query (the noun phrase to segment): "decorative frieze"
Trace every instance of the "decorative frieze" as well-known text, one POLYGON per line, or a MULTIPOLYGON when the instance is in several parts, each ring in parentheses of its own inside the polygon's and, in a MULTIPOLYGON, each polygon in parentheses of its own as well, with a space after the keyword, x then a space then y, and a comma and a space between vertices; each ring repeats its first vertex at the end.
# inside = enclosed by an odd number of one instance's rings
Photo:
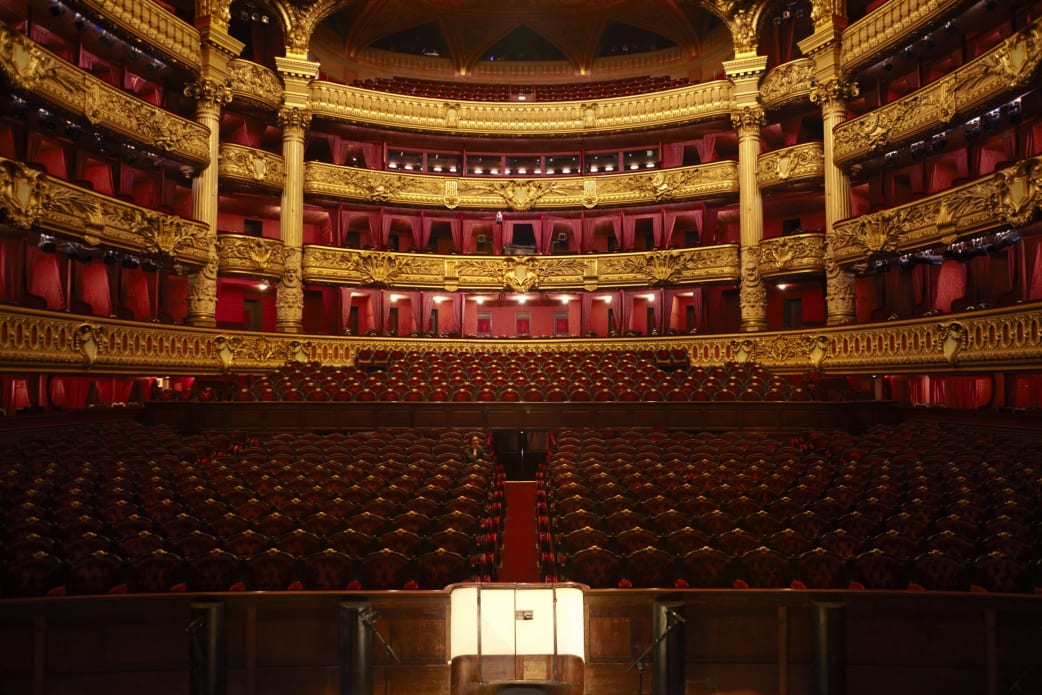
POLYGON ((763 190, 796 181, 821 180, 824 175, 824 162, 823 145, 820 141, 807 143, 769 152, 759 156, 757 163, 757 184, 763 190))
POLYGON ((0 23, 0 68, 18 91, 31 92, 36 97, 64 111, 83 116, 95 126, 112 132, 145 148, 161 150, 173 159, 199 166, 209 164, 208 129, 191 120, 185 119, 133 96, 79 69, 48 51, 4 23, 0 23))
POLYGON ((79 239, 91 246, 101 244, 171 259, 178 263, 195 266, 206 263, 208 255, 207 226, 199 222, 161 213, 81 188, 60 179, 50 177, 17 161, 0 158, 0 210, 11 224, 26 230, 37 228, 79 239))
MULTIPOLYGON (((243 371, 273 371, 290 360, 313 361, 336 367, 352 364, 356 351, 365 348, 494 352, 503 353, 532 350, 533 340, 457 340, 345 337, 239 332, 135 322, 6 306, 0 307, 0 363, 8 370, 49 372, 207 375, 232 369, 243 371)), ((590 352, 641 349, 683 349, 689 354, 692 366, 712 366, 726 360, 755 361, 776 372, 804 372, 815 368, 827 373, 938 373, 984 369, 992 372, 1042 360, 1042 310, 1035 304, 936 317, 800 331, 628 339, 576 340, 554 339, 553 350, 590 352)))
POLYGON ((802 273, 819 273, 824 271, 825 236, 820 233, 808 233, 760 240, 759 275, 764 278, 802 273))
POLYGON ((734 107, 731 81, 719 80, 652 93, 603 99, 596 102, 488 102, 462 101, 447 103, 442 99, 401 95, 316 80, 310 84, 311 93, 309 107, 314 115, 372 126, 441 133, 513 137, 521 135, 574 135, 660 128, 706 121, 729 116, 734 107))
POLYGON ((505 290, 519 292, 534 290, 568 290, 629 287, 667 284, 684 285, 712 282, 733 282, 739 277, 737 246, 729 245, 637 253, 622 253, 575 256, 451 256, 354 250, 308 245, 304 251, 303 274, 307 282, 330 282, 354 286, 485 290, 505 290))
POLYGON ((836 262, 841 265, 862 261, 872 256, 917 250, 939 245, 946 245, 968 236, 1009 227, 1019 227, 1037 218, 1042 200, 1042 158, 1036 157, 972 182, 907 204, 835 223, 833 241, 836 262))
POLYGON ((599 176, 595 178, 563 177, 530 179, 474 178, 449 178, 442 176, 368 170, 315 162, 305 163, 304 193, 365 203, 472 209, 528 211, 542 209, 651 204, 677 200, 690 200, 737 193, 737 165, 733 160, 681 168, 599 176))
POLYGON ((1039 19, 982 55, 932 83, 897 100, 837 126, 835 132, 835 161, 837 165, 845 166, 888 148, 900 146, 919 138, 944 130, 949 124, 967 119, 1014 90, 1030 82, 1042 60, 1042 19, 1039 19))
POLYGON ((232 179, 239 182, 281 192, 285 179, 285 166, 282 156, 254 148, 223 142, 220 147, 219 166, 219 175, 221 179, 232 179))

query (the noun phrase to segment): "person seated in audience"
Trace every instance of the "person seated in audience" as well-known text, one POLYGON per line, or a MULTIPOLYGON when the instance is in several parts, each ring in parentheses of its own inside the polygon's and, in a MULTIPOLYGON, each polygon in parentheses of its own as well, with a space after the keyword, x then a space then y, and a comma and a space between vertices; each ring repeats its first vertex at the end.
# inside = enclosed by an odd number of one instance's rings
POLYGON ((486 462, 486 452, 482 444, 481 439, 478 435, 473 435, 470 440, 469 444, 465 447, 463 453, 465 462, 470 463, 486 462))

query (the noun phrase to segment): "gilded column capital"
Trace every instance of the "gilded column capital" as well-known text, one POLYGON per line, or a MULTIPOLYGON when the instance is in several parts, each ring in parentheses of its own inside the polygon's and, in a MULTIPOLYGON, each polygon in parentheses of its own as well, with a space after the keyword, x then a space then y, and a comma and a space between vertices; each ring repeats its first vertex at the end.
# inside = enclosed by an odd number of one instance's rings
POLYGON ((809 95, 811 102, 818 104, 824 109, 845 108, 847 102, 859 94, 859 90, 857 84, 851 81, 839 78, 833 78, 820 82, 813 82, 809 95))
POLYGON ((184 95, 196 102, 199 110, 206 110, 219 111, 232 101, 232 92, 228 84, 205 78, 188 84, 184 88, 184 95))
POLYGON ((279 110, 277 116, 277 124, 282 128, 286 130, 299 130, 304 131, 309 127, 312 116, 310 110, 304 108, 283 106, 279 110))
POLYGON ((740 135, 749 132, 757 132, 766 122, 764 108, 758 104, 743 107, 740 111, 733 112, 731 115, 731 121, 734 128, 738 131, 740 135))

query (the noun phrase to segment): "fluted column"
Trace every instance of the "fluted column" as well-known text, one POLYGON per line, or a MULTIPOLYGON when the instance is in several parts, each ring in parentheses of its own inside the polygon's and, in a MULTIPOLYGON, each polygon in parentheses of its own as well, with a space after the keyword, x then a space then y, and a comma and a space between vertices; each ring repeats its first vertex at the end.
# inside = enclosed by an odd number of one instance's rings
POLYGON ((766 290, 759 272, 760 251, 759 246, 763 232, 763 218, 762 199, 757 180, 757 164, 760 151, 760 130, 764 122, 764 109, 758 102, 758 83, 766 64, 766 57, 751 56, 724 63, 725 70, 735 86, 736 109, 732 116, 732 124, 738 134, 739 161, 738 165, 740 214, 741 280, 739 291, 740 316, 740 329, 744 332, 762 331, 767 329, 766 306, 766 290))
POLYGON ((231 91, 227 85, 228 63, 242 48, 243 44, 225 33, 217 26, 202 28, 204 65, 202 78, 186 86, 183 93, 196 101, 196 120, 209 129, 208 146, 210 164, 194 177, 192 187, 192 217, 208 226, 208 260, 202 268, 189 276, 187 323, 196 326, 212 327, 216 325, 218 259, 216 241, 218 213, 218 182, 221 109, 232 100, 231 91))
POLYGON ((826 234, 825 256, 827 325, 840 325, 856 322, 855 280, 835 263, 832 248, 833 230, 836 222, 850 217, 852 209, 850 180, 846 173, 835 164, 834 153, 835 141, 834 128, 847 118, 847 101, 858 93, 856 86, 842 78, 840 66, 839 40, 841 35, 841 27, 838 23, 826 25, 799 45, 815 62, 815 75, 810 97, 812 102, 818 103, 822 108, 826 234))
POLYGON ((296 58, 275 58, 285 86, 283 104, 278 114, 278 123, 283 131, 283 155, 285 167, 285 180, 281 200, 280 231, 285 250, 285 260, 283 274, 276 296, 276 331, 299 334, 303 329, 302 248, 303 240, 303 200, 305 137, 312 116, 308 108, 308 85, 317 75, 319 64, 296 58))

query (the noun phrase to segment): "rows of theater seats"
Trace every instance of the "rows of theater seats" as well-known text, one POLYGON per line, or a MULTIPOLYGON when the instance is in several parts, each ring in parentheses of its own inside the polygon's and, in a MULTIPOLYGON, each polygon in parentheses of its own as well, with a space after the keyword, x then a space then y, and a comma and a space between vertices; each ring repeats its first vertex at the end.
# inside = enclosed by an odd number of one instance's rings
POLYGON ((520 95, 526 100, 541 101, 564 101, 597 98, 608 98, 649 93, 681 87, 690 83, 687 79, 664 76, 654 77, 649 76, 583 83, 557 84, 514 84, 494 83, 486 84, 437 81, 395 76, 391 78, 373 78, 356 81, 354 85, 362 88, 405 95, 471 101, 516 101, 520 95))
POLYGON ((166 429, 123 423, 106 429, 74 427, 31 438, 3 452, 0 497, 8 502, 0 522, 0 551, 4 596, 186 591, 437 588, 494 572, 502 514, 502 477, 493 463, 463 464, 461 431, 332 434, 284 434, 261 440, 217 434, 182 437, 166 429))
POLYGON ((629 586, 761 587, 974 590, 1027 593, 1042 585, 1040 538, 1042 470, 1036 447, 995 432, 916 422, 893 427, 877 427, 861 435, 817 435, 785 442, 758 435, 574 431, 561 433, 540 477, 539 518, 541 552, 545 574, 602 587, 629 586))
MULTIPOLYGON (((813 400, 813 392, 800 376, 770 374, 761 364, 731 362, 709 368, 691 367, 685 350, 580 352, 548 351, 514 354, 420 351, 416 352, 361 350, 353 367, 332 367, 309 363, 291 362, 273 374, 258 378, 242 375, 229 398, 238 401, 366 401, 447 402, 482 401, 530 402, 597 401, 769 401, 813 400)), ((168 391, 162 398, 216 399, 220 396, 197 389, 178 394, 168 391)))

